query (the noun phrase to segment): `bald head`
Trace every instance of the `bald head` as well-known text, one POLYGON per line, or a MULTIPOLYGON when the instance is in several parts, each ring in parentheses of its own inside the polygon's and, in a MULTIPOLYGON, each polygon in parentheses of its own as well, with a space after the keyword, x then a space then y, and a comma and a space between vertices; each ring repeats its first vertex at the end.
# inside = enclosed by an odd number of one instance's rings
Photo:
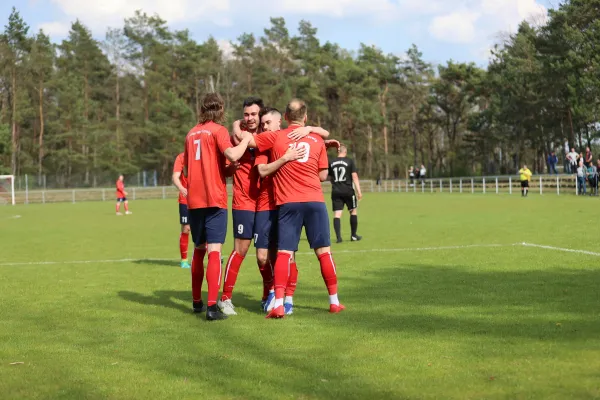
POLYGON ((305 102, 299 99, 292 99, 286 107, 285 116, 286 121, 290 124, 294 124, 303 125, 306 123, 307 113, 307 107, 305 102))
POLYGON ((341 157, 345 157, 347 154, 347 147, 344 145, 340 145, 338 152, 338 155, 341 157))

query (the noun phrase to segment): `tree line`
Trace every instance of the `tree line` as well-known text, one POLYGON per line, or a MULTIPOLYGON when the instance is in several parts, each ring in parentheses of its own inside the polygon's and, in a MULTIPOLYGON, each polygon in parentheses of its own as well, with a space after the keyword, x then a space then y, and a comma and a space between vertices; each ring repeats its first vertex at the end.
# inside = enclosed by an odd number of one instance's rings
POLYGON ((429 176, 447 176, 514 173, 523 162, 542 172, 548 152, 563 148, 565 140, 578 149, 598 137, 600 74, 600 0, 569 0, 550 12, 544 24, 521 23, 517 32, 506 37, 494 49, 487 70, 470 63, 452 62, 433 67, 414 44, 402 55, 386 54, 377 47, 362 44, 355 53, 330 42, 322 43, 310 22, 301 21, 296 32, 291 34, 283 18, 273 18, 261 37, 243 33, 233 44, 233 55, 224 54, 213 37, 199 44, 187 30, 172 30, 161 17, 138 11, 118 29, 109 29, 100 42, 81 21, 73 22, 67 38, 56 44, 42 31, 34 33, 14 8, 0 37, 0 174, 29 175, 41 182, 44 176, 53 177, 52 185, 64 187, 104 185, 113 181, 118 173, 133 174, 143 170, 157 170, 160 184, 168 183, 173 159, 182 149, 183 138, 197 120, 201 97, 212 90, 220 93, 226 101, 228 124, 240 117, 243 98, 258 94, 267 104, 283 109, 288 99, 299 96, 309 104, 309 123, 324 127, 347 145, 364 178, 405 178, 408 165, 426 165, 429 176))

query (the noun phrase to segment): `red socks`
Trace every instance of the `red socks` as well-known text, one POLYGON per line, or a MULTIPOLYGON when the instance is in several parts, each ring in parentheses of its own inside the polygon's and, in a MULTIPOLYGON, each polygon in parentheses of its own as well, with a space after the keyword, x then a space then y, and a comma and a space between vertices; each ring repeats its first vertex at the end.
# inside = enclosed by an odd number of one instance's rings
POLYGON ((273 281, 273 271, 269 260, 266 263, 262 264, 257 260, 258 267, 262 277, 263 281, 263 293, 262 300, 266 300, 268 296, 269 292, 273 287, 274 282, 273 281))
POLYGON ((180 249, 181 259, 183 260, 187 260, 188 254, 189 233, 181 233, 180 238, 180 249))
POLYGON ((201 302, 201 291, 203 282, 204 274, 204 258, 206 253, 206 249, 198 249, 194 249, 192 264, 191 266, 192 286, 192 294, 194 302, 201 302))
POLYGON ((331 253, 323 253, 318 258, 320 263, 321 269, 321 273, 324 281, 328 289, 329 295, 333 295, 337 294, 337 280, 335 264, 332 257, 331 253))
POLYGON ((128 204, 126 201, 124 204, 125 211, 128 212, 128 204))
POLYGON ((223 293, 221 299, 223 301, 231 298, 233 289, 234 289, 238 274, 242 263, 244 258, 234 250, 231 254, 228 260, 226 268, 225 276, 225 280, 223 288, 223 293))
POLYGON ((282 252, 278 252, 274 273, 275 298, 283 300, 289 276, 290 270, 290 266, 292 254, 282 252))
POLYGON ((120 203, 116 203, 116 212, 118 213, 120 210, 120 203))
POLYGON ((207 267, 206 278, 208 286, 208 299, 207 304, 210 308, 210 306, 216 305, 219 291, 220 287, 221 273, 221 267, 220 252, 214 251, 209 253, 208 258, 208 263, 207 267))
POLYGON ((298 277, 298 270, 297 265, 295 261, 291 260, 290 265, 290 273, 285 291, 285 296, 288 297, 293 297, 297 285, 298 277))

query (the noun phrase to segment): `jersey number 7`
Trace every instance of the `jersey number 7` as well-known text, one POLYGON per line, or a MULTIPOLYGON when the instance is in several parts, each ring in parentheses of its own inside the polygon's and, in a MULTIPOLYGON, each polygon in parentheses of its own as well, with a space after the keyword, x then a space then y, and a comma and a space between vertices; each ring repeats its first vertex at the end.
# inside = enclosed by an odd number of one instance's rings
POLYGON ((198 140, 194 140, 194 145, 198 146, 196 148, 195 160, 200 160, 201 154, 201 140, 197 139, 198 140))

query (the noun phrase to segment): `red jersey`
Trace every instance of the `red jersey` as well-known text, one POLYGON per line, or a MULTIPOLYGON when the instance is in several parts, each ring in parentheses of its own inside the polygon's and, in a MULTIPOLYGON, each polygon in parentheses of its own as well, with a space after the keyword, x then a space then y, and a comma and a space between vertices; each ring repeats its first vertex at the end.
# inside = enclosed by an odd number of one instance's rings
MULTIPOLYGON (((277 204, 275 198, 273 183, 273 176, 267 176, 260 179, 259 184, 259 193, 256 206, 256 211, 269 211, 277 209, 277 204)), ((268 164, 270 161, 269 156, 269 152, 259 152, 255 160, 255 165, 268 164)))
POLYGON ((118 199, 121 198, 125 198, 124 182, 119 180, 117 180, 116 183, 116 196, 118 199))
POLYGON ((259 174, 254 166, 256 149, 248 149, 238 161, 239 165, 233 176, 233 192, 232 209, 238 210, 255 211, 258 194, 258 182, 259 174))
MULTIPOLYGON (((176 158, 173 169, 173 173, 177 172, 181 172, 180 178, 180 182, 183 187, 187 189, 187 179, 183 173, 184 167, 184 153, 180 153, 176 158)), ((187 199, 180 191, 178 200, 179 204, 183 204, 187 205, 187 199)))
POLYGON ((280 159, 291 146, 306 148, 306 155, 301 159, 286 163, 279 169, 273 177, 273 182, 275 193, 276 204, 280 205, 288 203, 309 202, 325 202, 319 176, 319 170, 328 168, 328 159, 324 142, 320 136, 312 133, 297 142, 286 136, 297 127, 292 125, 286 129, 274 132, 264 132, 254 137, 258 150, 263 151, 271 149, 271 159, 280 159))
POLYGON ((227 209, 228 205, 225 176, 225 160, 224 153, 228 148, 232 147, 228 130, 223 126, 210 121, 204 124, 199 124, 192 128, 186 137, 184 156, 184 164, 187 168, 188 195, 187 200, 189 209, 217 207, 227 209))

